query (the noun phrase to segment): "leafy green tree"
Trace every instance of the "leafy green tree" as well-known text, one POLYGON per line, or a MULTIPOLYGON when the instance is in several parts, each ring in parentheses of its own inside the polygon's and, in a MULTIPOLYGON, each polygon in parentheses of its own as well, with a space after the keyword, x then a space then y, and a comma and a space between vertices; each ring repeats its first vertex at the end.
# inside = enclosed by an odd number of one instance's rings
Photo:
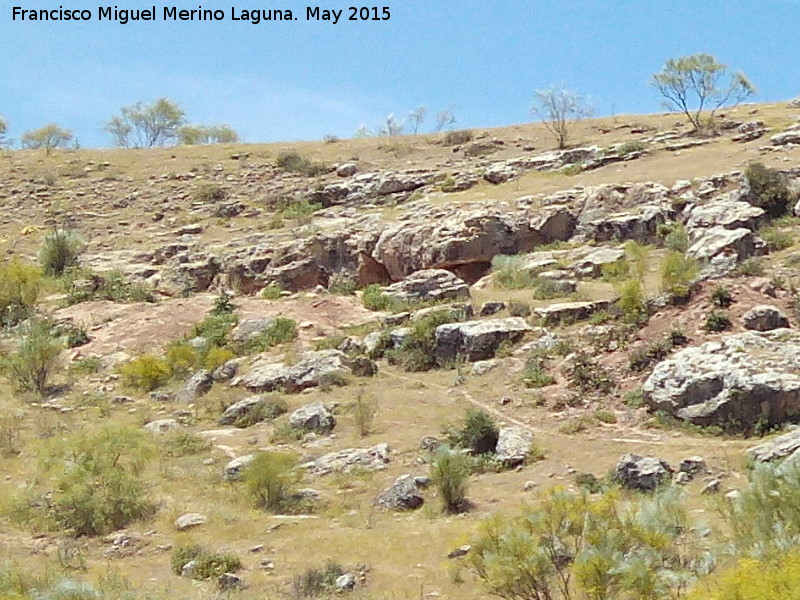
POLYGON ((239 141, 239 135, 235 130, 227 125, 214 125, 210 126, 196 125, 186 125, 179 128, 177 133, 179 143, 186 145, 205 145, 223 143, 234 143, 239 141))
POLYGON ((186 124, 185 113, 177 104, 166 98, 160 98, 148 105, 141 102, 122 108, 119 116, 113 116, 104 129, 111 133, 115 145, 122 147, 152 147, 169 145, 178 141, 180 128, 186 124))
POLYGON ((35 149, 45 148, 48 154, 54 149, 66 146, 74 137, 72 132, 53 123, 50 123, 39 129, 26 132, 22 135, 20 142, 24 148, 35 149))
POLYGON ((754 94, 756 89, 743 72, 732 73, 728 78, 726 65, 718 62, 712 55, 701 53, 693 55, 667 60, 661 72, 653 74, 651 83, 665 99, 663 104, 668 110, 682 112, 696 130, 701 130, 712 121, 716 111, 725 106, 735 106, 754 94), (701 114, 705 110, 709 111, 707 122, 703 122, 701 114))
POLYGON ((536 90, 532 112, 542 120, 546 128, 556 140, 559 149, 566 148, 571 126, 575 121, 593 115, 593 110, 588 100, 576 92, 560 87, 552 87, 547 90, 536 90))

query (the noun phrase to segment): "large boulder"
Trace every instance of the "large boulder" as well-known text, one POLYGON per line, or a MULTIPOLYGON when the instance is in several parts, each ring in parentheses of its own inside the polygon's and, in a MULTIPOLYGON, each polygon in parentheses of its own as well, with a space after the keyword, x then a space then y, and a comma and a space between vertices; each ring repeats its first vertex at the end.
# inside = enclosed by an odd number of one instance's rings
POLYGON ((686 225, 691 229, 701 228, 720 227, 727 229, 737 229, 742 228, 754 230, 765 220, 766 214, 764 210, 747 202, 726 198, 693 207, 686 225))
POLYGON ((177 395, 178 402, 190 403, 209 392, 214 382, 211 372, 204 369, 195 372, 186 382, 177 395))
POLYGON ((746 312, 743 316, 744 327, 749 330, 762 331, 767 331, 780 328, 785 328, 789 327, 789 322, 787 317, 779 308, 769 305, 760 305, 754 307, 746 312))
POLYGON ((702 260, 707 261, 723 253, 735 255, 738 261, 742 261, 750 257, 765 254, 767 250, 765 242, 751 231, 745 228, 728 229, 718 226, 705 229, 698 229, 691 232, 692 243, 687 251, 687 255, 702 260))
POLYGON ((530 453, 534 438, 533 432, 525 428, 517 426, 503 427, 499 430, 497 443, 495 451, 497 460, 507 467, 513 467, 524 463, 530 453))
POLYGON ((242 377, 233 381, 233 385, 241 385, 253 391, 260 392, 283 390, 288 393, 298 393, 305 389, 322 385, 338 384, 342 382, 342 377, 349 373, 349 361, 343 352, 336 350, 327 350, 306 353, 298 363, 292 365, 270 362, 259 363, 248 373, 242 377))
POLYGON ((348 473, 354 469, 369 471, 382 470, 389 461, 390 448, 385 442, 369 448, 346 449, 329 453, 303 465, 312 475, 321 476, 336 472, 348 473))
POLYGON ((622 248, 600 247, 592 251, 588 254, 572 263, 568 268, 578 277, 598 277, 602 274, 602 270, 605 265, 612 264, 622 260, 625 256, 625 252, 622 248))
POLYGON ((265 404, 267 403, 267 399, 261 396, 250 396, 233 404, 226 409, 218 422, 221 425, 233 425, 244 422, 254 422, 254 418, 265 404))
POLYGON ((516 317, 501 319, 480 320, 446 324, 437 327, 435 335, 435 354, 440 361, 445 362, 461 357, 469 361, 485 360, 493 357, 500 345, 506 342, 514 343, 520 340, 531 328, 522 318, 516 317))
POLYGON ((417 481, 413 476, 406 474, 397 478, 390 487, 385 490, 376 498, 375 503, 377 505, 394 510, 413 510, 419 508, 424 503, 424 499, 421 495, 417 481))
POLYGON ((255 460, 257 454, 248 454, 231 460, 225 465, 223 473, 225 480, 230 481, 238 480, 241 475, 243 470, 255 460))
POLYGON ((470 297, 469 288, 464 281, 449 271, 442 269, 425 269, 408 276, 403 280, 387 287, 384 291, 385 295, 398 300, 407 301, 443 300, 450 299, 466 299, 470 297))
POLYGON ((653 491, 671 480, 673 470, 667 462, 661 459, 650 457, 644 457, 634 454, 626 454, 620 458, 614 472, 616 481, 623 487, 628 489, 647 492, 653 491))
POLYGON ((606 310, 611 306, 612 302, 606 301, 588 302, 581 301, 577 302, 572 302, 552 304, 534 309, 534 314, 541 319, 544 326, 555 324, 566 323, 570 323, 589 318, 594 313, 601 310, 606 310))
POLYGON ((746 332, 727 336, 718 341, 708 342, 700 346, 683 349, 658 364, 643 386, 644 399, 651 409, 664 411, 686 421, 699 425, 739 426, 747 430, 759 423, 763 425, 775 425, 800 417, 800 333, 785 328, 766 332, 746 332))
POLYGON ((329 409, 322 402, 315 402, 315 403, 304 405, 293 412, 289 417, 289 423, 293 428, 308 431, 313 431, 327 433, 334 429, 336 423, 336 419, 329 409))

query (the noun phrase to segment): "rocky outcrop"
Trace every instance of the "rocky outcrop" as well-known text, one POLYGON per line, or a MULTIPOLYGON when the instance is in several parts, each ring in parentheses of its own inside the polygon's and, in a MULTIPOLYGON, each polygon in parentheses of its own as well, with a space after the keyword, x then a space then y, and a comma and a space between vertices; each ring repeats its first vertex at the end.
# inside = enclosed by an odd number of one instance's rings
POLYGON ((177 394, 177 401, 185 403, 190 403, 209 392, 214 382, 211 372, 201 369, 194 373, 177 394))
POLYGON ((389 460, 390 450, 388 444, 383 443, 369 448, 351 449, 345 449, 327 454, 317 459, 304 464, 303 467, 307 469, 311 475, 321 476, 336 472, 350 472, 353 468, 370 471, 384 469, 389 460))
POLYGON ((248 454, 234 459, 228 462, 225 467, 223 472, 225 480, 230 481, 238 480, 243 470, 256 459, 256 454, 248 454))
POLYGON ((469 361, 477 361, 492 358, 500 345, 507 342, 514 343, 520 340, 525 333, 532 329, 522 318, 516 317, 502 319, 480 320, 446 324, 437 327, 435 335, 435 353, 438 360, 443 363, 462 357, 469 361))
POLYGON ((442 269, 425 269, 412 274, 401 281, 388 286, 384 291, 385 295, 400 301, 414 301, 460 299, 470 297, 469 287, 464 281, 449 271, 442 269))
POLYGON ((763 209, 746 202, 725 198, 697 206, 691 209, 686 225, 691 229, 718 227, 726 229, 738 229, 743 228, 753 231, 766 219, 766 214, 763 209))
POLYGON ((289 417, 289 423, 293 428, 305 431, 311 431, 325 433, 332 431, 336 424, 336 419, 330 410, 322 402, 315 402, 315 403, 304 405, 293 412, 289 417))
POLYGON ((251 396, 237 402, 228 407, 218 421, 219 425, 234 425, 245 422, 249 424, 255 422, 255 418, 258 414, 263 406, 267 403, 267 399, 261 396, 251 396))
POLYGON ((552 304, 547 306, 534 309, 534 314, 541 319, 545 326, 554 324, 565 323, 570 323, 589 318, 594 313, 600 310, 606 310, 611 306, 612 302, 606 301, 598 302, 572 302, 552 304))
POLYGON ((626 454, 620 458, 614 472, 615 479, 623 488, 645 492, 650 492, 667 483, 671 480, 673 470, 665 460, 651 457, 644 457, 634 454, 626 454))
POLYGON ((769 462, 787 457, 795 454, 800 448, 800 427, 791 431, 750 448, 747 451, 748 456, 757 462, 769 462))
POLYGON ((282 390, 288 393, 298 393, 305 389, 322 385, 341 384, 343 376, 350 372, 348 359, 343 352, 336 350, 326 350, 315 352, 308 352, 304 354, 299 362, 293 365, 271 362, 258 363, 245 376, 232 380, 232 385, 241 385, 253 391, 262 392, 282 390))
POLYGON ((747 430, 758 424, 775 425, 800 417, 800 334, 792 330, 779 329, 762 333, 748 332, 726 336, 720 340, 681 350, 657 365, 643 387, 645 401, 652 410, 661 410, 694 424, 703 425, 737 426, 747 430))
POLYGON ((375 504, 393 510, 413 510, 423 506, 424 499, 420 492, 420 487, 417 481, 413 476, 406 474, 397 478, 390 487, 383 491, 375 500, 375 504))
POLYGON ((152 421, 144 425, 144 430, 157 434, 166 434, 183 429, 183 426, 175 419, 168 418, 164 419, 160 419, 152 421))
POLYGON ((591 251, 590 253, 573 262, 569 267, 576 277, 598 277, 602 274, 602 270, 605 265, 612 264, 622 260, 625 256, 624 250, 620 248, 614 248, 602 247, 591 251))
POLYGON ((760 331, 767 331, 780 328, 789 328, 789 321, 785 314, 777 307, 769 305, 761 305, 754 307, 746 312, 743 316, 744 327, 749 330, 760 331))
POLYGON ((742 228, 732 229, 716 226, 710 228, 693 230, 691 234, 692 242, 688 250, 687 255, 704 261, 708 261, 721 254, 730 254, 736 257, 736 261, 742 261, 753 256, 764 255, 767 251, 767 247, 764 241, 748 229, 742 228))

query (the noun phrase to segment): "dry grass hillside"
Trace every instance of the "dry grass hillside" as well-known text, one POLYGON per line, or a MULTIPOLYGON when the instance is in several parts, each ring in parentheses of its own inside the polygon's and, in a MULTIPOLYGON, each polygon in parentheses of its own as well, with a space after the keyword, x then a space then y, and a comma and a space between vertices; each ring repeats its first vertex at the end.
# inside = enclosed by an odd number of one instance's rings
MULTIPOLYGON (((0 287, 3 369, 0 391, 0 597, 303 598, 309 570, 334 561, 355 575, 355 598, 484 598, 490 595, 462 558, 448 558, 449 552, 475 541, 481 521, 495 514, 513 515, 556 486, 579 490, 588 473, 606 479, 624 453, 661 458, 677 469, 683 458, 701 456, 708 471, 682 486, 691 517, 717 524, 714 501, 747 485, 746 449, 800 416, 795 388, 781 391, 782 414, 769 413, 773 398, 764 395, 758 421, 692 423, 650 406, 640 391, 655 367, 676 353, 745 332, 748 310, 771 304, 799 326, 797 218, 750 215, 720 228, 743 236, 702 256, 706 231, 693 209, 731 200, 741 189, 742 172, 754 161, 783 173, 791 191, 800 172, 800 145, 769 141, 796 124, 800 110, 777 104, 740 106, 722 117, 718 137, 695 137, 677 115, 626 116, 580 121, 571 130, 572 148, 596 148, 578 161, 550 157, 553 141, 538 123, 472 132, 468 140, 445 134, 260 145, 243 144, 130 150, 8 151, 0 155, 0 246, 4 251, 0 287), (469 411, 483 411, 497 426, 533 434, 527 458, 504 465, 493 457, 472 458, 464 510, 447 513, 435 484, 419 491, 425 503, 415 510, 393 511, 374 502, 400 475, 428 476, 436 457, 421 446, 422 439, 459 426, 469 411), (434 322, 403 314, 451 306, 473 310, 477 322, 519 318, 525 331, 490 341, 487 356, 450 355, 431 365, 434 322), (312 487, 310 495, 267 508, 254 505, 247 466, 238 481, 226 481, 223 469, 236 457, 277 452, 299 467, 273 476, 293 492, 312 487), (238 556, 244 589, 224 590, 214 577, 181 576, 176 550, 191 544, 238 556), (380 290, 426 267, 445 269, 466 280, 447 303, 430 296, 420 304, 390 299, 380 290), (40 250, 56 230, 80 239, 79 261, 59 276, 40 275, 40 250), (322 475, 302 466, 330 452, 389 444, 389 458, 322 475), (306 431, 289 423, 289 413, 321 402, 337 419, 333 430, 306 431), (39 389, 18 374, 37 362, 48 343, 60 343, 39 389), (220 425, 225 409, 254 395, 263 399, 259 411, 220 425), (308 368, 297 385, 285 377, 273 385, 263 373, 275 366, 308 368), (676 257, 669 234, 677 229, 686 235, 673 281, 664 279, 664 264, 676 257), (321 376, 307 363, 308 352, 333 350, 335 367, 321 376), (556 209, 569 216, 571 227, 536 228, 528 224, 556 209), (44 317, 58 325, 37 348, 27 325, 44 317), (576 265, 600 249, 613 254, 577 276, 576 265), (202 523, 179 531, 175 520, 191 512, 203 515, 202 523), (581 315, 546 312, 564 303, 585 303, 581 315), (734 141, 755 120, 764 131, 756 140, 734 141), (89 595, 58 595, 64 581, 89 595), (39 291, 15 304, 23 284, 39 291), (256 335, 237 338, 243 324, 254 324, 256 335), (218 367, 234 364, 236 376, 217 375, 218 367), (495 302, 499 312, 479 316, 482 305, 495 302), (729 325, 707 319, 723 310, 729 325), (719 494, 700 494, 714 480, 719 494)), ((721 520, 707 544, 723 541, 727 531, 721 520)), ((732 216, 725 203, 711 220, 732 216)), ((616 489, 627 500, 641 495, 616 489)))

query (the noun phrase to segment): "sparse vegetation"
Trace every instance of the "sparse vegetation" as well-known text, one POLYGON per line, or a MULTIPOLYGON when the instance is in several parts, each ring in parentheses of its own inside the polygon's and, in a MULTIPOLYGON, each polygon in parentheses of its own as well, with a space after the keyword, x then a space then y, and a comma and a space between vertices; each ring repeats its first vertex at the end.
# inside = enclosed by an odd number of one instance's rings
POLYGON ((290 454, 276 452, 260 452, 255 458, 244 470, 243 481, 254 504, 271 512, 282 513, 292 508, 292 495, 297 478, 294 468, 297 460, 290 454))
POLYGON ((25 132, 19 140, 23 148, 36 149, 40 149, 44 148, 48 154, 54 149, 66 147, 75 137, 72 132, 53 123, 50 123, 38 129, 25 132))
POLYGON ((453 315, 448 311, 443 310, 434 312, 414 322, 411 327, 411 332, 404 338, 402 343, 398 348, 388 351, 386 355, 390 363, 399 365, 407 371, 416 372, 427 371, 441 366, 435 352, 435 333, 438 326, 455 321, 453 315))
POLYGON ((705 330, 711 332, 720 332, 728 330, 732 327, 732 323, 727 312, 720 310, 713 310, 707 317, 704 327, 705 330))
POLYGON ((775 218, 781 217, 787 212, 792 196, 787 185, 785 176, 777 170, 770 168, 759 162, 751 162, 747 167, 744 174, 750 190, 748 198, 751 204, 762 208, 770 217, 775 218))
POLYGON ((466 497, 468 486, 469 468, 466 454, 446 447, 438 449, 431 464, 431 479, 438 492, 444 511, 451 514, 461 512, 465 509, 466 497))
POLYGON ((42 396, 46 395, 51 376, 56 367, 58 358, 63 346, 53 334, 52 323, 43 319, 35 318, 29 320, 21 332, 14 351, 10 352, 0 360, 0 368, 7 379, 20 390, 34 392, 42 396))
POLYGON ((574 356, 571 362, 566 369, 566 374, 570 386, 584 392, 590 392, 609 393, 615 386, 615 382, 612 376, 591 356, 584 351, 578 351, 574 356))
POLYGON ((122 365, 119 369, 125 383, 131 387, 145 391, 150 391, 159 387, 168 381, 172 373, 168 363, 164 360, 152 354, 144 354, 122 365))
POLYGON ((575 121, 593 115, 593 110, 588 101, 575 92, 561 87, 552 87, 547 90, 537 90, 532 111, 544 124, 548 131, 554 138, 559 149, 566 148, 572 126, 575 121))
POLYGON ((664 259, 661 266, 661 290, 667 293, 676 301, 686 301, 690 297, 693 283, 697 277, 700 271, 700 265, 696 260, 681 253, 676 251, 670 251, 664 259))
POLYGON ((720 308, 728 308, 734 303, 734 299, 732 293, 729 288, 721 284, 717 284, 711 294, 711 300, 714 305, 720 308))
POLYGON ((358 432, 363 438, 373 432, 374 421, 378 411, 378 405, 377 398, 372 395, 367 395, 363 390, 359 390, 353 405, 353 416, 358 432))
POLYGON ((0 265, 0 324, 4 326, 13 326, 30 316, 38 300, 41 289, 41 271, 36 266, 13 259, 0 265))
POLYGON ((274 164, 279 168, 287 172, 298 173, 310 177, 317 176, 326 173, 329 169, 327 165, 312 161, 296 152, 289 151, 280 153, 274 164))
POLYGON ((345 569, 338 563, 332 560, 328 560, 321 568, 311 568, 293 577, 291 585, 290 597, 294 600, 300 600, 306 598, 316 598, 327 595, 333 592, 335 583, 338 578, 345 574, 345 569))
POLYGON ((169 145, 177 142, 180 128, 186 123, 184 111, 174 102, 165 98, 160 98, 148 105, 141 102, 122 108, 119 115, 112 117, 106 125, 105 130, 112 135, 113 143, 117 146, 125 148, 131 147, 144 148, 169 145))
POLYGON ((473 454, 494 453, 497 444, 499 431, 493 418, 484 411, 470 408, 466 412, 462 423, 458 426, 449 426, 445 428, 444 433, 449 443, 453 447, 467 450, 473 454))
POLYGON ((173 573, 181 575, 186 567, 191 563, 191 568, 187 569, 187 574, 194 579, 200 580, 215 579, 226 573, 234 573, 242 568, 242 561, 236 554, 226 551, 210 551, 196 544, 179 545, 172 551, 171 564, 173 573))

